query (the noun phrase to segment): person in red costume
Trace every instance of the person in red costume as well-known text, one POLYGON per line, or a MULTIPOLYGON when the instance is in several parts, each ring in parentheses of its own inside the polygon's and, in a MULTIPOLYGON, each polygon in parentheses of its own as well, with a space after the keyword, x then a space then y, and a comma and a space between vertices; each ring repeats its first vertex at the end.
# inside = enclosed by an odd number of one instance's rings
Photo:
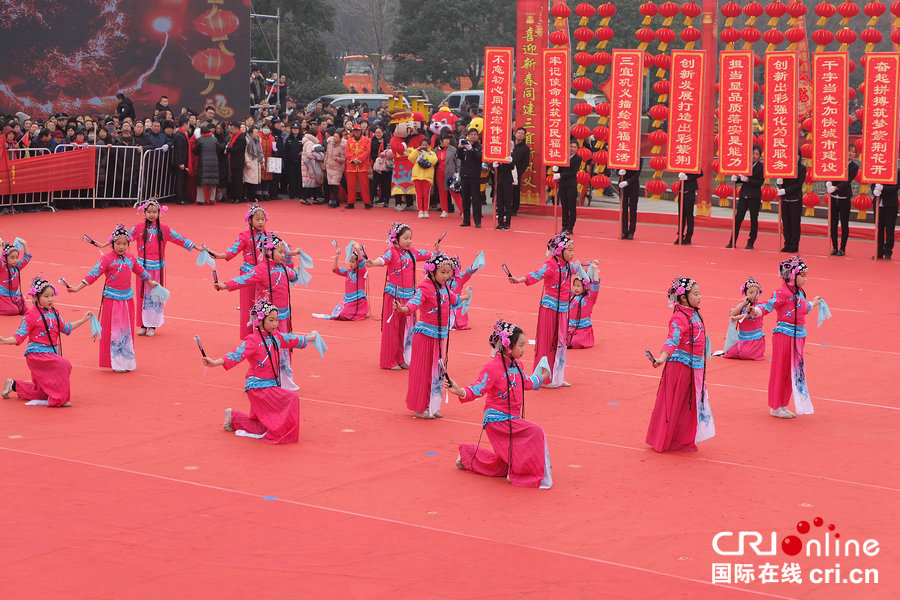
POLYGON ((390 143, 391 150, 394 157, 394 165, 391 191, 391 195, 395 197, 395 207, 398 212, 404 210, 404 204, 408 207, 412 206, 415 196, 414 186, 412 180, 412 163, 407 156, 407 149, 418 147, 424 137, 419 131, 417 123, 426 121, 421 113, 403 110, 391 113, 392 137, 390 143))

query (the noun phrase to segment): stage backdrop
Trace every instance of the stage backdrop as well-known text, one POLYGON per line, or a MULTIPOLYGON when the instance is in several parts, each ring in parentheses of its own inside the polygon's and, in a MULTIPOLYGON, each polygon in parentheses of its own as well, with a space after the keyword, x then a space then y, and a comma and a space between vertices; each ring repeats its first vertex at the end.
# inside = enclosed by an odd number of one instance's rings
POLYGON ((117 104, 115 96, 120 91, 133 100, 138 117, 151 115, 160 95, 167 95, 176 117, 181 106, 200 112, 206 103, 216 105, 220 118, 242 117, 249 107, 249 2, 242 0, 45 0, 39 2, 13 0, 0 3, 4 7, 0 32, 0 113, 12 114, 20 111, 41 117, 58 112, 96 115, 113 113, 117 104))

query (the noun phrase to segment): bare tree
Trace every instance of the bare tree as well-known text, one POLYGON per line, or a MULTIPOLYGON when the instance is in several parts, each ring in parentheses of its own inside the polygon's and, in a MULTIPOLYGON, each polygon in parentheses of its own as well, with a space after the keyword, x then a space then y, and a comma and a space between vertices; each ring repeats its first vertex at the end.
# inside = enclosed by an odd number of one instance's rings
POLYGON ((337 10, 337 26, 336 36, 345 53, 367 54, 373 65, 373 90, 377 88, 383 72, 383 58, 391 45, 395 28, 394 23, 397 16, 399 0, 343 0, 335 5, 337 10))

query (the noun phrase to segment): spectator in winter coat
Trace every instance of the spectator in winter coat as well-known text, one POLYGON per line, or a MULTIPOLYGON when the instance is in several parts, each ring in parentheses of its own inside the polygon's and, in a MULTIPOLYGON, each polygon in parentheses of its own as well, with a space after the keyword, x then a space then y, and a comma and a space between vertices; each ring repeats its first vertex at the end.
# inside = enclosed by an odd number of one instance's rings
POLYGON ((193 151, 199 158, 198 163, 196 204, 215 204, 216 187, 219 183, 219 155, 224 151, 224 145, 213 136, 214 129, 212 126, 207 125, 196 142, 193 151))
POLYGON ((299 123, 295 121, 290 125, 290 132, 284 143, 284 148, 282 153, 283 163, 282 171, 286 181, 287 193, 290 198, 301 198, 303 189, 301 180, 302 176, 302 167, 301 163, 302 159, 303 145, 302 136, 299 123))
POLYGON ((123 94, 120 93, 115 96, 119 102, 116 109, 116 113, 120 120, 129 117, 133 120, 137 118, 134 109, 132 101, 123 94))
POLYGON ((329 132, 331 136, 327 141, 324 163, 327 179, 328 203, 330 208, 337 208, 339 205, 339 193, 341 181, 344 175, 346 164, 346 155, 347 141, 343 139, 342 132, 339 130, 329 132))

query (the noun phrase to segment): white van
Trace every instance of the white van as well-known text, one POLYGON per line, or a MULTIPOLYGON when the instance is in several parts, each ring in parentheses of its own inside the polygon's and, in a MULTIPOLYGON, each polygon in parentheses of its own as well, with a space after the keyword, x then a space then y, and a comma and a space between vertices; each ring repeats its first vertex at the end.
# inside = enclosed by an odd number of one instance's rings
POLYGON ((466 91, 458 91, 452 92, 445 97, 442 103, 447 105, 452 112, 459 113, 462 109, 463 105, 467 103, 471 106, 483 106, 484 102, 484 90, 468 90, 466 91))
MULTIPOLYGON (((382 101, 389 101, 392 96, 388 94, 339 94, 335 95, 326 95, 318 97, 307 105, 306 109, 309 113, 314 110, 317 102, 322 101, 324 105, 329 105, 346 108, 353 104, 359 105, 365 103, 370 109, 375 110, 379 108, 382 101)), ((404 104, 409 107, 409 102, 404 95, 404 104)))

